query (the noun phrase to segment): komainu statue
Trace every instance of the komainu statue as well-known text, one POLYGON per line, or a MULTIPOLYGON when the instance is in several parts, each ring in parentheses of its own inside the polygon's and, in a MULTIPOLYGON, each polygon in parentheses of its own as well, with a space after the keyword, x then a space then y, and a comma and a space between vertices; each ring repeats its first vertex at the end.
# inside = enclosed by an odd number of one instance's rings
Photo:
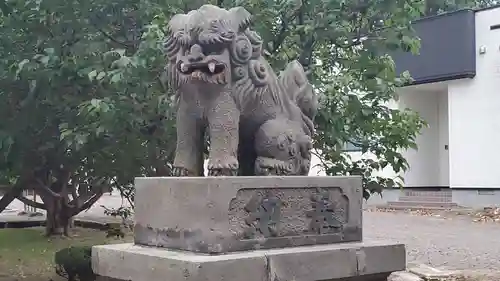
POLYGON ((251 15, 242 6, 227 10, 211 5, 204 5, 197 10, 174 16, 169 23, 168 33, 165 45, 168 82, 174 90, 177 104, 177 141, 174 168, 174 176, 203 176, 203 170, 205 134, 209 136, 208 176, 295 175, 307 175, 310 167, 311 149, 311 138, 314 131, 313 119, 317 111, 317 99, 302 66, 296 61, 291 62, 278 77, 263 56, 263 41, 256 32, 250 29, 251 15))

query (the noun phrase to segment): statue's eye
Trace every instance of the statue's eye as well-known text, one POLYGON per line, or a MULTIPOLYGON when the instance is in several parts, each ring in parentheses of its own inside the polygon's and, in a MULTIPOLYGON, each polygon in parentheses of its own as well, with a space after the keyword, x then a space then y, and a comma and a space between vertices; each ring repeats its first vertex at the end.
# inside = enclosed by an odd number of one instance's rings
POLYGON ((277 146, 279 148, 277 149, 284 150, 285 146, 284 142, 279 142, 277 146))
POLYGON ((279 150, 284 150, 286 146, 287 142, 286 140, 286 136, 283 135, 279 135, 276 141, 277 141, 277 146, 279 150))

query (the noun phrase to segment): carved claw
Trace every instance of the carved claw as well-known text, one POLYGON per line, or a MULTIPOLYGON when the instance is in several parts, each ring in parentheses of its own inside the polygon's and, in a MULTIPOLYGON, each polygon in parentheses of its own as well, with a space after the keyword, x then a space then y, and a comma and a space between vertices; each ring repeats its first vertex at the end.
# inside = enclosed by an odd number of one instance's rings
POLYGON ((238 170, 228 169, 210 169, 209 167, 208 172, 208 176, 237 176, 238 174, 238 170))
POLYGON ((173 167, 172 172, 172 176, 177 177, 185 177, 190 176, 190 174, 189 170, 183 167, 173 167))
POLYGON ((269 176, 273 175, 278 176, 283 176, 292 175, 293 166, 291 162, 287 162, 271 158, 262 157, 258 157, 255 166, 255 174, 262 176, 269 176))
POLYGON ((292 174, 288 171, 284 169, 277 167, 262 167, 260 171, 261 175, 266 176, 287 176, 292 174))
POLYGON ((235 159, 229 159, 228 161, 220 160, 209 160, 208 167, 208 176, 237 176, 238 172, 238 166, 239 168, 238 161, 235 159))

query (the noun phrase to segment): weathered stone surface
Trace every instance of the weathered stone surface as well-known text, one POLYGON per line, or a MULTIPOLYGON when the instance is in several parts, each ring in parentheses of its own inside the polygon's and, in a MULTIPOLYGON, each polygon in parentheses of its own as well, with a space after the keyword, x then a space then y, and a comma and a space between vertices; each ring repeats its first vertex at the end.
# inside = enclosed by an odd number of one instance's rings
POLYGON ((267 177, 200 177, 136 178, 135 217, 135 240, 137 244, 216 254, 235 251, 345 242, 362 240, 362 194, 361 179, 357 177, 312 177, 300 176, 286 177, 271 176, 267 177))
POLYGON ((233 281, 286 281, 295 280, 306 281, 329 280, 379 280, 370 277, 388 275, 392 272, 405 269, 405 247, 401 244, 395 244, 379 241, 361 242, 262 250, 233 253, 222 255, 208 255, 128 244, 93 246, 92 261, 94 272, 108 280, 153 281, 212 281, 216 280, 233 281), (386 257, 384 266, 379 262, 380 257, 386 257))

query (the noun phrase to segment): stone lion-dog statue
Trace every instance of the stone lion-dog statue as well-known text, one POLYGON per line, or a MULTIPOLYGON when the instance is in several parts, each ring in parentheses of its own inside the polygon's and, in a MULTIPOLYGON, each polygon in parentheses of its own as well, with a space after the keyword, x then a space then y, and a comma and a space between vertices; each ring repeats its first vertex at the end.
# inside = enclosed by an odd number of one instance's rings
POLYGON ((297 61, 291 61, 280 75, 276 75, 263 55, 263 41, 257 33, 249 28, 251 23, 251 14, 241 6, 227 10, 211 5, 205 5, 186 14, 175 15, 169 22, 166 41, 164 45, 167 61, 166 69, 168 85, 174 90, 177 110, 177 140, 173 171, 173 176, 203 176, 205 133, 209 137, 208 176, 295 175, 307 175, 309 171, 314 127, 313 121, 317 111, 318 101, 301 64, 297 61))

